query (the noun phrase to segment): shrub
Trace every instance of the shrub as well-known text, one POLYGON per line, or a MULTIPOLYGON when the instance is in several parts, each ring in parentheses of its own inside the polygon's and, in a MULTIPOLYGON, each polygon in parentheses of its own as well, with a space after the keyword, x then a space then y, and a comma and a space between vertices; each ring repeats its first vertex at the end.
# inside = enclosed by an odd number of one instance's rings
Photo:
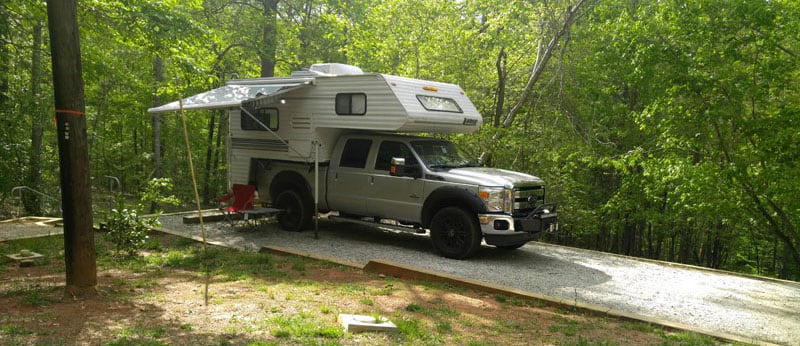
POLYGON ((126 254, 130 256, 136 255, 146 244, 149 229, 160 226, 159 217, 162 211, 158 210, 149 216, 142 216, 146 205, 153 203, 165 203, 175 205, 179 205, 179 200, 172 195, 165 196, 174 188, 169 178, 157 178, 149 181, 139 203, 132 207, 126 207, 124 200, 117 201, 118 208, 113 208, 107 222, 107 237, 115 246, 116 254, 126 254))

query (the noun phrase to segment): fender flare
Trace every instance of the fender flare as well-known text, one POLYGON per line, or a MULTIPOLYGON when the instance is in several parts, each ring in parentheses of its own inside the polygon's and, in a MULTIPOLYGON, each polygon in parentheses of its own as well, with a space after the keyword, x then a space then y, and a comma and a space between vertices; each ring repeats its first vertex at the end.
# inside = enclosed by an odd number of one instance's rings
POLYGON ((444 186, 433 191, 424 202, 422 210, 421 220, 423 227, 428 228, 433 217, 440 209, 449 206, 456 206, 476 214, 486 212, 486 207, 484 201, 474 192, 464 187, 452 186, 444 186))

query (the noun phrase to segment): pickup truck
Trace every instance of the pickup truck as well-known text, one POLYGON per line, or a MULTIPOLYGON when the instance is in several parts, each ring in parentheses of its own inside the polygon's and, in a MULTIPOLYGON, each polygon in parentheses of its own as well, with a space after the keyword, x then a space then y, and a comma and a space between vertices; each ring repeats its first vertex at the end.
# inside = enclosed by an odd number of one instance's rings
POLYGON ((453 143, 439 139, 370 131, 343 133, 336 142, 329 162, 320 165, 318 179, 314 179, 314 164, 283 160, 257 159, 256 184, 261 196, 268 196, 273 207, 284 210, 278 217, 279 224, 284 230, 299 231, 311 227, 315 211, 332 212, 329 217, 337 221, 364 223, 422 233, 429 231, 433 247, 443 256, 456 259, 469 258, 480 248, 482 241, 501 249, 516 249, 546 232, 558 229, 556 205, 545 202, 545 187, 542 180, 532 175, 501 169, 480 167, 463 155, 453 143), (318 207, 314 205, 314 181, 318 181, 318 207))

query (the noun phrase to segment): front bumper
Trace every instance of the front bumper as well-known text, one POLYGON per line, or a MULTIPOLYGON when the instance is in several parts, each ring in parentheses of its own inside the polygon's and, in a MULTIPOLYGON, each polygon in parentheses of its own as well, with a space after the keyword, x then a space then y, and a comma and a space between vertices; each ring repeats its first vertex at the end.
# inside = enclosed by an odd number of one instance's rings
POLYGON ((523 217, 516 217, 506 214, 479 214, 478 217, 482 233, 487 243, 491 245, 503 245, 514 244, 527 241, 536 240, 542 232, 554 232, 558 230, 558 225, 556 208, 555 204, 545 204, 523 217))

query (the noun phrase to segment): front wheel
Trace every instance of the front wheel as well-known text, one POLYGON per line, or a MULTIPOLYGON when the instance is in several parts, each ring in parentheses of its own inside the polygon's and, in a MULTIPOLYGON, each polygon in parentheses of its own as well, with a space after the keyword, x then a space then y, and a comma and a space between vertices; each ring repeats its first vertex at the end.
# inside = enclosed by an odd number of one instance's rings
POLYGON ((301 231, 309 227, 313 216, 313 206, 309 203, 308 198, 303 198, 300 192, 290 189, 280 192, 275 200, 275 207, 279 209, 283 209, 283 212, 279 213, 277 217, 280 227, 285 230, 294 232, 301 231))
POLYGON ((479 249, 482 239, 482 235, 475 215, 461 208, 455 207, 446 207, 437 212, 433 217, 430 227, 430 234, 433 245, 439 253, 445 257, 456 259, 464 259, 470 257, 479 249))

